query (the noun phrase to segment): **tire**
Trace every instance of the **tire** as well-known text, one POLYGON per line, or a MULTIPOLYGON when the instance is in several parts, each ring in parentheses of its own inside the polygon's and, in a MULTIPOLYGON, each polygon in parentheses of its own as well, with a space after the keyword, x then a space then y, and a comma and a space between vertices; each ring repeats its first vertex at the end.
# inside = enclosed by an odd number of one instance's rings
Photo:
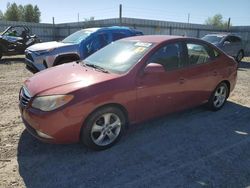
POLYGON ((244 56, 244 54, 243 50, 240 50, 237 55, 236 57, 236 61, 239 63, 240 63, 244 56))
POLYGON ((208 102, 208 106, 210 110, 215 111, 220 110, 224 105, 229 95, 229 90, 228 85, 224 82, 223 82, 219 84, 215 89, 210 97, 208 102))
POLYGON ((109 148, 119 141, 122 135, 125 130, 126 119, 124 113, 120 109, 115 107, 109 106, 110 107, 105 107, 98 110, 91 114, 89 118, 88 117, 86 121, 82 128, 81 133, 81 141, 88 147, 95 150, 103 150, 109 148))

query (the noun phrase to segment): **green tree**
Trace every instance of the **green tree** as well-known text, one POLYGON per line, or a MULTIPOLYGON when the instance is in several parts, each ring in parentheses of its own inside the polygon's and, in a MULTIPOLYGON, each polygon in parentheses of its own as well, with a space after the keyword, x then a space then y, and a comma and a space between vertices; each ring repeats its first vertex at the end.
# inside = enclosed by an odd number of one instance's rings
MULTIPOLYGON (((30 4, 24 5, 26 6, 20 5, 15 4, 17 3, 11 3, 13 4, 8 3, 7 5, 7 9, 5 13, 4 14, 4 18, 9 21, 19 21, 32 22, 39 23, 40 21, 41 12, 40 11, 37 5, 34 6, 30 4)), ((1 18, 1 13, 0 15, 0 20, 1 18)))
POLYGON ((35 5, 34 8, 34 16, 33 20, 35 23, 39 23, 40 21, 41 12, 40 11, 37 5, 35 5))
POLYGON ((16 3, 10 4, 9 2, 7 5, 7 9, 4 15, 5 19, 9 21, 19 21, 20 19, 20 15, 18 7, 16 3))
POLYGON ((24 16, 24 7, 21 5, 18 6, 19 14, 19 21, 25 21, 24 16))
POLYGON ((26 5, 24 7, 24 14, 23 12, 24 17, 24 21, 29 22, 34 22, 34 10, 32 5, 30 4, 26 5))
POLYGON ((228 22, 223 20, 223 16, 221 14, 217 14, 212 17, 209 17, 205 22, 205 24, 210 25, 211 25, 218 28, 222 28, 224 29, 228 27, 228 22))

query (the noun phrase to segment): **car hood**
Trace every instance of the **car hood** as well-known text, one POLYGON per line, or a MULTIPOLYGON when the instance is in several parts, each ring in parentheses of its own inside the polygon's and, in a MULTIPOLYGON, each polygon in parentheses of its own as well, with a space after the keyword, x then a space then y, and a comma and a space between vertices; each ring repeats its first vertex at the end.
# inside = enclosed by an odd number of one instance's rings
POLYGON ((9 42, 13 42, 12 43, 16 42, 20 40, 22 40, 22 38, 21 37, 17 37, 11 36, 0 35, 0 39, 3 39, 9 42))
POLYGON ((119 75, 108 73, 104 73, 95 69, 88 67, 84 67, 79 63, 73 62, 75 63, 71 63, 65 64, 47 69, 36 74, 30 78, 25 81, 25 87, 28 89, 30 96, 41 95, 66 94, 76 90, 110 80, 118 76, 119 75))
POLYGON ((26 49, 32 51, 37 51, 48 50, 56 48, 66 46, 73 45, 75 44, 65 43, 54 41, 50 41, 52 42, 48 42, 38 43, 33 45, 26 49))

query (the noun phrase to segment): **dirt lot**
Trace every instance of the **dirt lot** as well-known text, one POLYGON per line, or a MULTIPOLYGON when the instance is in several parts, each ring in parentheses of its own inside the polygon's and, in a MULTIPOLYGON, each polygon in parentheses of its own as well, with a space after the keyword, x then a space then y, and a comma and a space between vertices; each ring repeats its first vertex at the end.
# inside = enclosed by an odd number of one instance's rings
POLYGON ((250 186, 250 84, 250 58, 244 60, 240 65, 237 85, 228 102, 222 110, 217 112, 210 112, 204 107, 200 107, 135 126, 131 128, 119 143, 109 150, 98 152, 91 151, 79 144, 67 145, 54 145, 41 143, 29 135, 25 130, 20 118, 18 107, 18 93, 22 82, 32 74, 25 70, 22 57, 4 59, 0 63, 0 115, 0 187, 27 187, 31 188, 48 187, 193 187, 245 187, 250 186))

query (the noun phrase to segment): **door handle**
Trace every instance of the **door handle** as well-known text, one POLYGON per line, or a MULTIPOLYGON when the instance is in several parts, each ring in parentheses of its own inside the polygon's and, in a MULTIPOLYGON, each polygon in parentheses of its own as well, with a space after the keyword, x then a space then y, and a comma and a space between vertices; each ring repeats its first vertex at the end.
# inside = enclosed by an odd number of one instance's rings
POLYGON ((186 81, 185 80, 184 78, 179 78, 179 83, 182 84, 186 81))
POLYGON ((218 74, 218 72, 217 71, 213 71, 213 76, 217 76, 218 74))

